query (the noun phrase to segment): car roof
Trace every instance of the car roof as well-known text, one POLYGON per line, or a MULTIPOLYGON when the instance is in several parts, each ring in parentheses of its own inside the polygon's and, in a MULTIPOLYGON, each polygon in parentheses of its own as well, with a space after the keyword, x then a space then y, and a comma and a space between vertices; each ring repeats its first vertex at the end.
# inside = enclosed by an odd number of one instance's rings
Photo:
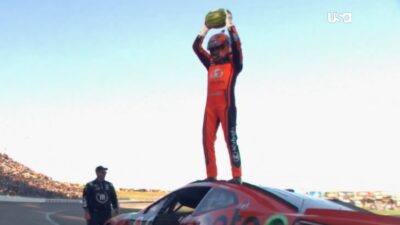
MULTIPOLYGON (((291 191, 274 188, 266 186, 259 186, 255 185, 245 182, 241 185, 242 186, 249 188, 255 191, 260 192, 274 198, 279 201, 284 203, 290 207, 295 209, 300 213, 304 213, 306 210, 311 208, 326 209, 340 210, 355 211, 354 207, 347 207, 346 205, 340 204, 327 200, 313 197, 303 194, 291 191)), ((202 186, 228 186, 234 188, 239 184, 233 184, 223 180, 208 182, 199 180, 191 183, 192 184, 196 184, 202 186)))

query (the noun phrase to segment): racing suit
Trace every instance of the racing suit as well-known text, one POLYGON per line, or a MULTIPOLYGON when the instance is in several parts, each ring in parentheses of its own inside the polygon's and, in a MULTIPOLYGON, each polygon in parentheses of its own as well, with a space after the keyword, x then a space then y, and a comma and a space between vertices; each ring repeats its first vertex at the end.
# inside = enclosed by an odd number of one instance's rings
POLYGON ((241 162, 239 150, 237 143, 236 124, 236 107, 235 102, 234 89, 237 77, 242 68, 242 56, 241 43, 236 28, 233 26, 228 29, 230 38, 230 42, 232 53, 227 61, 219 64, 212 63, 210 54, 201 47, 205 36, 198 35, 193 44, 193 49, 202 63, 208 71, 208 87, 207 98, 204 117, 203 128, 203 145, 206 165, 207 177, 213 178, 217 178, 217 169, 214 144, 216 139, 216 134, 219 126, 221 123, 230 158, 232 177, 241 177, 241 162))
POLYGON ((111 204, 114 209, 118 209, 119 205, 118 206, 118 201, 115 190, 112 183, 105 181, 101 181, 97 180, 87 183, 84 189, 83 194, 83 208, 89 212, 91 217, 89 221, 87 221, 87 225, 103 225, 105 221, 111 218, 111 204))

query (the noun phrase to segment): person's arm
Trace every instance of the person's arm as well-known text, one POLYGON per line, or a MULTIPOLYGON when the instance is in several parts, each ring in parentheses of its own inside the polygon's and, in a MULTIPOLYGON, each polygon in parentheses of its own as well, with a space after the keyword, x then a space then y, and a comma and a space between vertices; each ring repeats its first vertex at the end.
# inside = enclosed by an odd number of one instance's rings
POLYGON ((91 217, 90 214, 89 210, 89 206, 90 202, 89 203, 90 189, 90 185, 88 184, 87 183, 83 191, 82 197, 82 201, 84 212, 84 216, 87 221, 89 221, 91 217))
POLYGON ((210 57, 209 53, 205 50, 203 49, 202 44, 204 40, 204 38, 207 33, 209 29, 207 26, 204 26, 203 29, 196 38, 193 44, 193 49, 196 54, 204 66, 208 69, 210 66, 210 57))
POLYGON ((116 193, 114 186, 110 183, 111 191, 111 201, 113 208, 117 215, 118 213, 119 215, 119 205, 116 193))
POLYGON ((231 41, 232 56, 233 62, 235 68, 239 73, 242 69, 243 65, 243 59, 241 46, 241 42, 235 26, 233 25, 231 12, 227 11, 226 12, 227 16, 226 17, 226 26, 228 30, 231 41))

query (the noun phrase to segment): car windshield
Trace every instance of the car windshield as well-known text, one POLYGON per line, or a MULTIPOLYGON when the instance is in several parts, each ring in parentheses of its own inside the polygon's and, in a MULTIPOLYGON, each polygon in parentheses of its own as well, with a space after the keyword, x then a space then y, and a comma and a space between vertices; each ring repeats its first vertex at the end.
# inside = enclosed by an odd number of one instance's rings
POLYGON ((284 200, 292 205, 296 206, 298 208, 299 212, 303 213, 308 209, 313 208, 343 210, 354 211, 355 209, 347 206, 330 201, 313 197, 306 195, 294 192, 279 189, 275 188, 265 187, 260 187, 264 190, 284 200))

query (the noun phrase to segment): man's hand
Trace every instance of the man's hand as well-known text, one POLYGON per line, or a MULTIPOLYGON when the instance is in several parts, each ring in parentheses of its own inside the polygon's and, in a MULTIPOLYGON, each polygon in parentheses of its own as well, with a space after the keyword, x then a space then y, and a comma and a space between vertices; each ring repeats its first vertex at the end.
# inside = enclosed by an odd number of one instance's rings
POLYGON ((89 221, 91 218, 90 213, 87 211, 85 211, 84 216, 86 221, 89 221))
POLYGON ((225 10, 226 16, 226 18, 225 23, 227 28, 229 28, 233 26, 232 17, 232 15, 230 11, 229 10, 225 10))
POLYGON ((208 33, 209 29, 205 24, 204 26, 200 33, 198 34, 203 37, 208 33))

